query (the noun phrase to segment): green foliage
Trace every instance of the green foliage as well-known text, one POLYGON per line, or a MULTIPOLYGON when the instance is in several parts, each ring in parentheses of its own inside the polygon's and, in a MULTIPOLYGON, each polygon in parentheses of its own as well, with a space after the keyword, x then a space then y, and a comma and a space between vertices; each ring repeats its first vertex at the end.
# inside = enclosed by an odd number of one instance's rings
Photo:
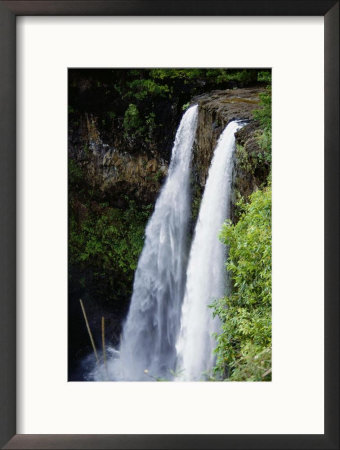
POLYGON ((75 190, 79 191, 80 188, 83 183, 83 173, 79 165, 71 158, 69 158, 68 163, 68 172, 69 186, 69 190, 75 190))
POLYGON ((151 79, 136 79, 128 83, 128 90, 125 96, 127 97, 134 98, 138 100, 143 100, 150 96, 166 96, 169 92, 169 86, 165 84, 160 84, 151 79))
POLYGON ((258 141, 261 148, 264 152, 264 158, 270 162, 271 162, 272 140, 272 108, 271 87, 268 87, 266 93, 260 94, 260 101, 261 109, 253 111, 253 115, 255 119, 259 121, 261 126, 262 131, 258 136, 258 141))
POLYGON ((115 145, 125 146, 126 151, 134 151, 147 150, 159 147, 159 141, 169 148, 171 144, 171 138, 164 139, 164 129, 168 130, 170 135, 174 134, 180 116, 194 96, 217 89, 232 88, 264 84, 270 75, 270 70, 246 69, 226 69, 222 68, 208 69, 193 68, 189 69, 179 68, 169 69, 109 69, 105 70, 91 69, 69 69, 69 111, 74 112, 72 120, 76 121, 76 116, 85 113, 92 114, 101 118, 99 124, 101 128, 102 135, 114 136, 115 145))
POLYGON ((235 83, 239 85, 251 84, 257 80, 257 72, 253 70, 243 69, 245 70, 225 69, 211 69, 207 71, 207 76, 214 80, 218 84, 227 83, 231 83, 229 82, 235 83))
POLYGON ((266 70, 262 71, 259 71, 257 75, 257 80, 260 82, 262 82, 270 84, 272 80, 271 71, 272 70, 266 70))
POLYGON ((190 105, 190 102, 185 103, 182 107, 183 112, 184 111, 188 109, 190 105))
POLYGON ((129 105, 125 112, 124 117, 123 125, 126 132, 130 131, 134 133, 140 132, 143 130, 143 126, 141 118, 139 112, 138 107, 134 104, 129 104, 129 105))
POLYGON ((193 224, 195 224, 197 220, 201 203, 202 199, 202 192, 199 190, 197 190, 194 194, 192 200, 192 207, 191 216, 193 224))
POLYGON ((74 262, 81 262, 87 264, 100 261, 100 266, 105 272, 119 267, 123 273, 128 273, 136 269, 138 257, 141 251, 143 245, 145 224, 149 214, 149 208, 142 208, 139 212, 136 208, 136 205, 131 201, 127 210, 120 210, 116 208, 111 208, 103 204, 96 206, 102 209, 95 214, 90 214, 81 224, 80 229, 75 226, 71 226, 70 237, 71 263, 74 256, 74 262), (71 248, 75 245, 76 249, 71 248))
POLYGON ((267 92, 260 94, 260 101, 261 109, 260 109, 253 111, 253 115, 255 119, 259 120, 261 127, 265 129, 266 130, 271 130, 271 123, 272 125, 271 116, 271 88, 269 88, 271 87, 267 88, 267 92))
MULTIPOLYGON (((238 167, 245 173, 249 175, 254 175, 256 170, 263 168, 264 164, 270 166, 271 162, 271 153, 268 149, 268 147, 260 147, 262 151, 252 152, 247 152, 243 145, 237 144, 236 151, 236 156, 238 167)), ((264 139, 264 135, 260 135, 259 139, 264 139)))
POLYGON ((207 83, 213 83, 216 85, 221 85, 219 84, 234 82, 242 84, 248 84, 257 80, 257 71, 252 69, 244 69, 240 70, 236 69, 227 69, 220 68, 216 69, 153 69, 150 74, 154 78, 160 80, 182 80, 186 85, 193 81, 200 82, 204 81, 207 83))
POLYGON ((144 130, 146 130, 146 134, 145 139, 146 142, 151 142, 155 128, 156 128, 156 123, 155 118, 156 116, 154 112, 152 112, 147 115, 146 116, 145 122, 146 126, 145 126, 144 130))
POLYGON ((205 71, 204 69, 152 69, 149 74, 153 79, 164 80, 166 79, 171 80, 185 80, 187 81, 196 79, 201 78, 205 71))
POLYGON ((228 220, 224 225, 220 237, 222 242, 229 247, 229 253, 227 268, 231 274, 231 294, 219 300, 213 305, 215 315, 218 315, 222 322, 222 331, 217 337, 217 355, 216 372, 225 377, 229 374, 229 380, 240 381, 264 381, 271 380, 271 234, 271 187, 251 193, 249 203, 239 202, 238 206, 243 210, 240 220, 235 226, 228 220))
POLYGON ((156 125, 155 122, 155 113, 151 112, 145 117, 144 121, 142 120, 137 107, 135 104, 130 104, 125 112, 123 124, 125 131, 125 137, 135 138, 140 137, 146 142, 150 142, 152 138, 153 131, 156 125))
POLYGON ((139 206, 126 198, 127 206, 123 209, 115 208, 97 198, 84 182, 84 176, 80 167, 70 159, 69 164, 69 249, 70 281, 74 290, 79 291, 82 287, 95 298, 105 299, 109 301, 121 301, 131 294, 134 272, 137 266, 138 259, 143 246, 145 227, 153 206, 139 206))
POLYGON ((251 161, 249 153, 245 150, 244 146, 239 144, 236 144, 236 156, 238 167, 247 173, 253 174, 254 170, 254 166, 251 161))

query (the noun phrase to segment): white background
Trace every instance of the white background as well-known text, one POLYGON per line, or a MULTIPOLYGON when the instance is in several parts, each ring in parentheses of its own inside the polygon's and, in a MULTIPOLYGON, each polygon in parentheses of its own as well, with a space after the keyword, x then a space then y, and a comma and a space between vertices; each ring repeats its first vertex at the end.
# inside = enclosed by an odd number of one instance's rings
POLYGON ((323 18, 80 18, 24 17, 18 19, 18 254, 18 433, 323 433, 323 116, 323 18), (67 383, 67 67, 273 67, 273 381, 269 383, 101 383, 67 383))

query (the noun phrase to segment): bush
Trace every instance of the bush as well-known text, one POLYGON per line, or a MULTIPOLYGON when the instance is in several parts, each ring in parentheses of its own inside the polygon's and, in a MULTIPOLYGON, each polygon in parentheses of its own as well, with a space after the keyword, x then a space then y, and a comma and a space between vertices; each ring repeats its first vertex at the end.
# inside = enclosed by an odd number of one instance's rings
POLYGON ((244 210, 238 223, 234 225, 229 221, 224 224, 220 237, 222 242, 229 247, 229 255, 227 265, 231 280, 231 293, 213 304, 214 314, 220 317, 222 324, 221 332, 217 337, 217 359, 215 371, 225 378, 236 381, 267 381, 271 379, 271 187, 251 193, 250 203, 239 202, 238 206, 244 210))
POLYGON ((98 301, 112 302, 124 304, 131 294, 134 273, 144 241, 145 227, 153 206, 136 205, 132 200, 126 199, 127 206, 123 209, 113 207, 96 197, 90 187, 86 185, 81 168, 70 158, 69 168, 69 273, 70 291, 79 296, 85 292, 98 301))
POLYGON ((259 71, 257 75, 257 81, 266 83, 271 84, 272 79, 271 74, 271 70, 262 70, 264 71, 259 71))
POLYGON ((260 103, 261 109, 253 111, 253 117, 260 122, 260 125, 262 130, 258 136, 258 142, 261 148, 264 152, 265 159, 269 162, 271 162, 272 138, 272 110, 271 89, 269 86, 266 93, 260 94, 260 103))
POLYGON ((129 105, 125 112, 123 123, 124 128, 126 132, 130 132, 134 134, 141 133, 142 133, 144 129, 142 121, 140 117, 139 111, 136 105, 134 104, 129 104, 129 105))

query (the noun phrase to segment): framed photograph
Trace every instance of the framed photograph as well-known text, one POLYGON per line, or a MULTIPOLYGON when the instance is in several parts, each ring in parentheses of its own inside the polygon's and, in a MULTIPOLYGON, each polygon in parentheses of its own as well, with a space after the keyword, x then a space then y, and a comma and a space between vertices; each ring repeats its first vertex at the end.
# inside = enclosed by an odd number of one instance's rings
POLYGON ((339 448, 339 23, 339 1, 187 1, 183 2, 129 1, 43 1, 0 1, 1 186, 1 301, 0 444, 5 448, 235 448, 254 449, 339 448))

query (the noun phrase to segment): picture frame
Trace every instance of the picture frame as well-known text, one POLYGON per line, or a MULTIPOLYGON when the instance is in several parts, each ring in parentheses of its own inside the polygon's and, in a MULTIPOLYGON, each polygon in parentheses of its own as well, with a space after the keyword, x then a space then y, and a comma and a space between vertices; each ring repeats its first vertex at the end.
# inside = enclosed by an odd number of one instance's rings
POLYGON ((335 449, 339 448, 339 221, 340 214, 339 177, 339 1, 333 0, 223 0, 189 0, 183 1, 129 0, 121 1, 117 0, 53 1, 49 0, 15 1, 0 1, 0 134, 1 138, 0 147, 0 201, 2 206, 0 242, 0 353, 2 357, 0 376, 0 444, 4 448, 96 448, 129 449, 168 448, 187 449, 191 448, 234 449, 335 449), (16 264, 16 179, 16 17, 25 15, 100 16, 112 15, 153 16, 164 15, 189 16, 324 16, 325 26, 325 242, 325 433, 321 435, 157 435, 16 435, 16 264))

